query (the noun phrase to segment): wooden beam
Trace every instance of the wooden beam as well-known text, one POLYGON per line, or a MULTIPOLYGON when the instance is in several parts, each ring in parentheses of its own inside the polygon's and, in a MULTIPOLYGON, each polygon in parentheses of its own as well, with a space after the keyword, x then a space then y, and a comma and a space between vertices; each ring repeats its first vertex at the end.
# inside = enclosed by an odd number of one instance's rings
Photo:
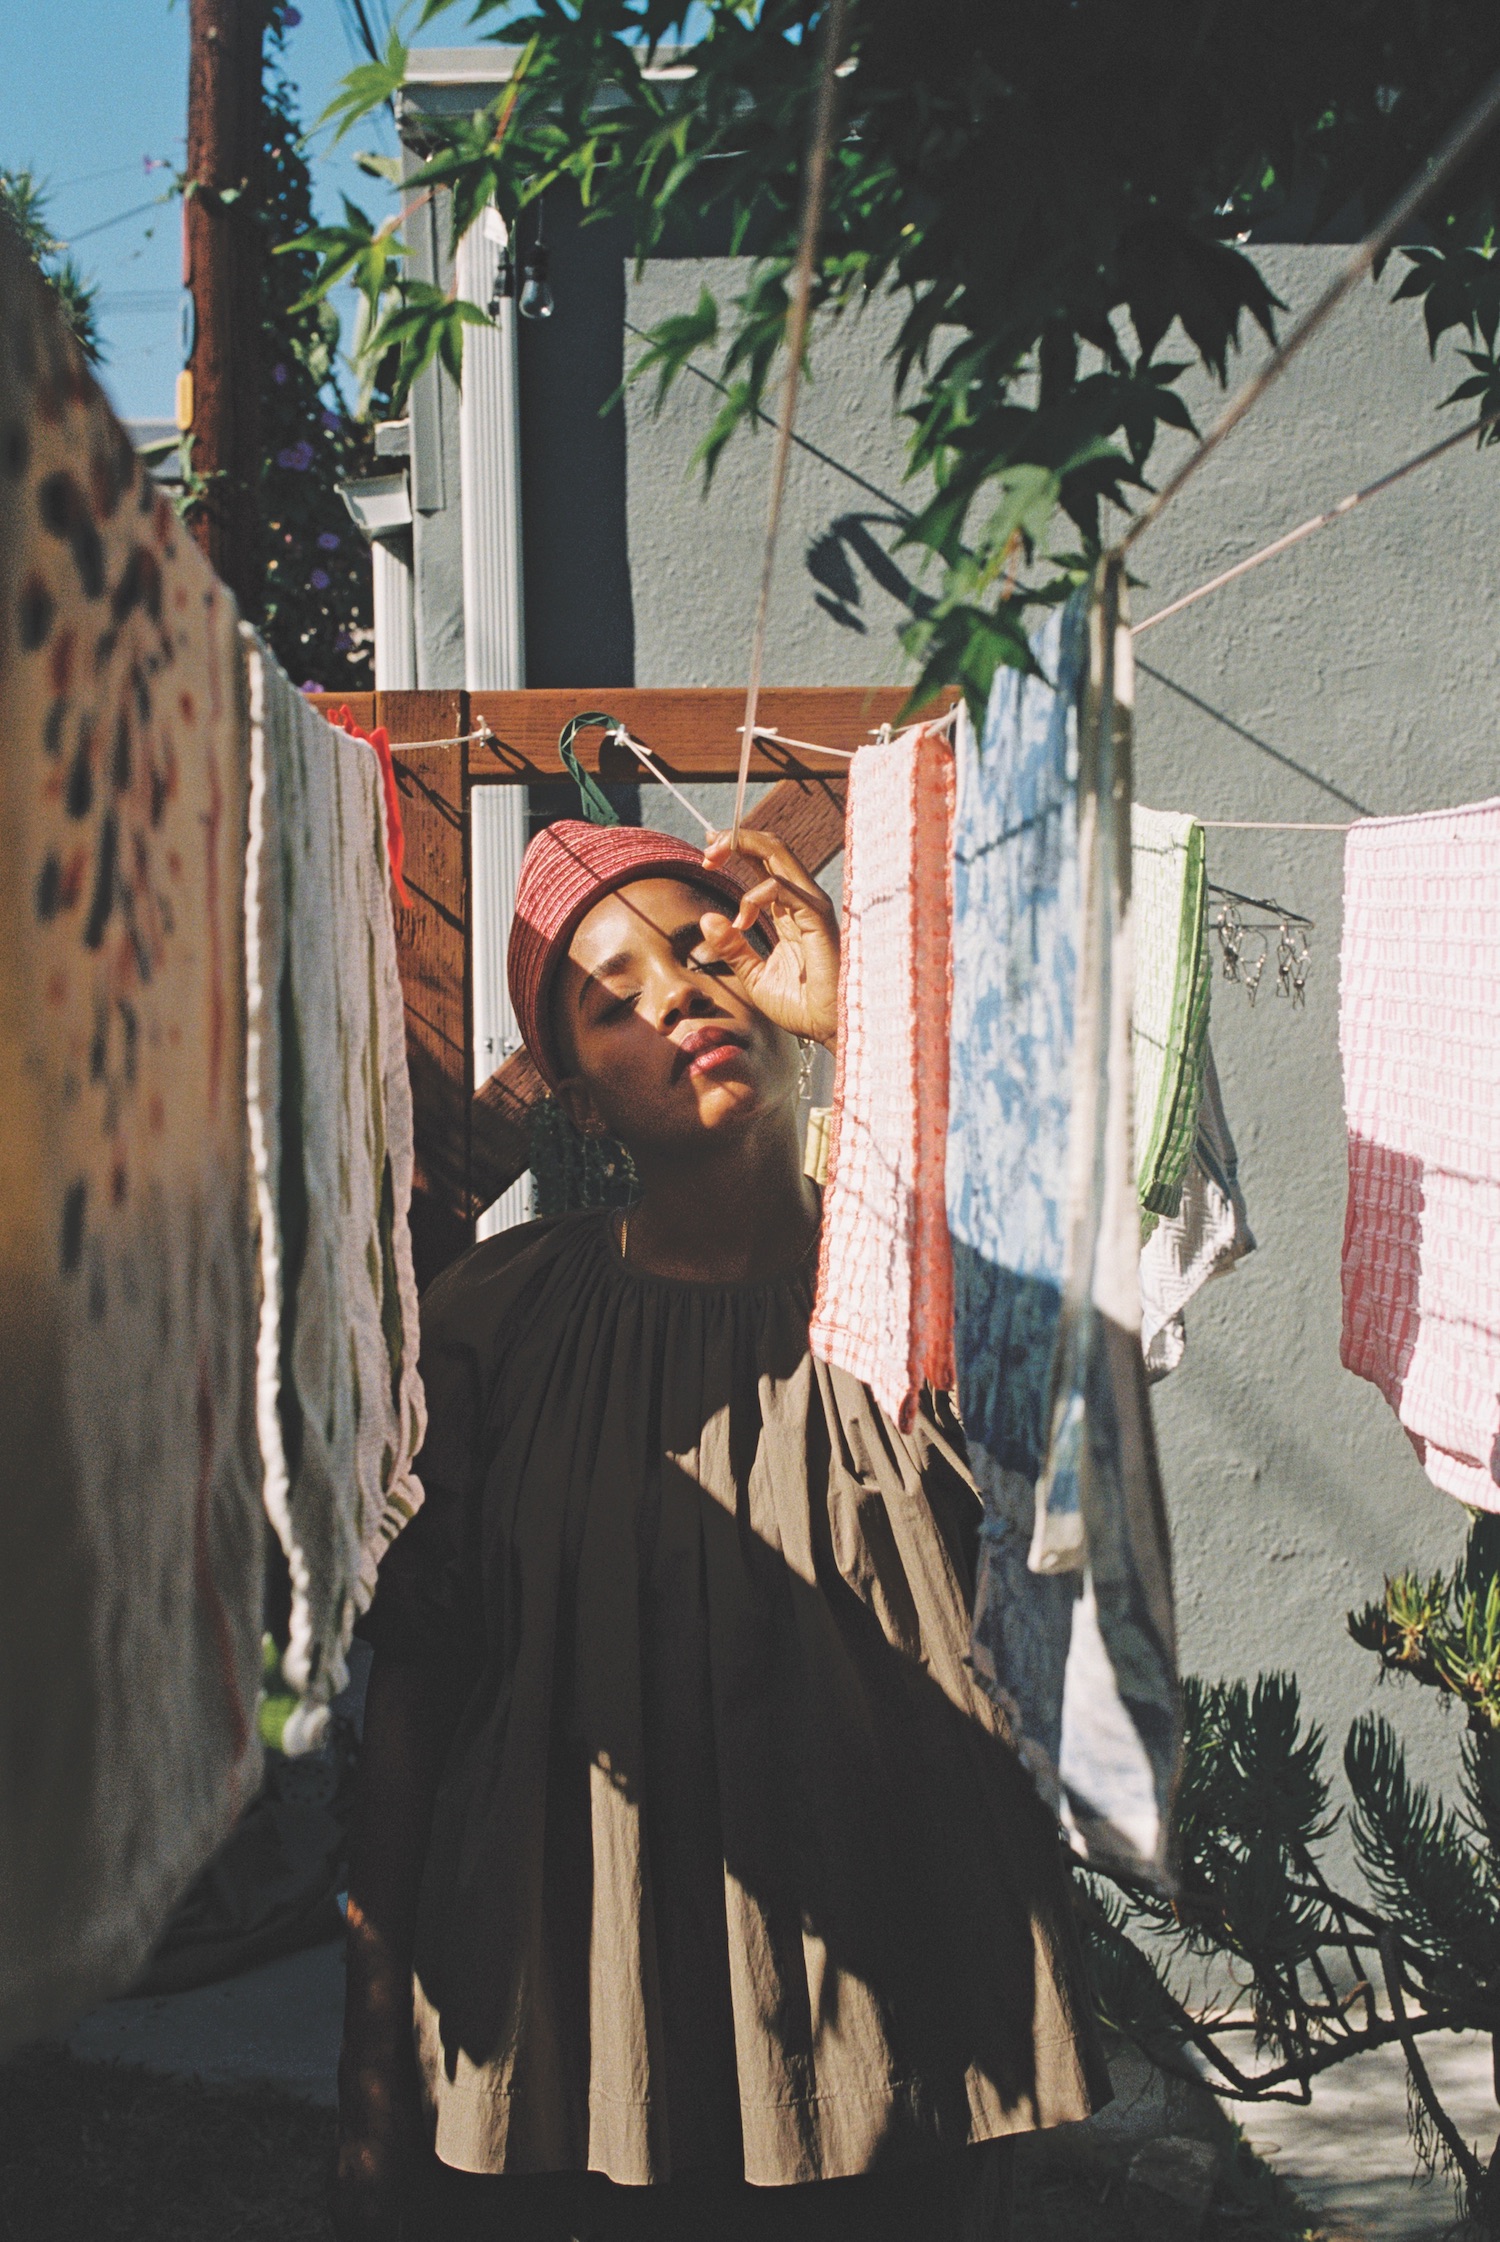
MULTIPOLYGON (((547 1092, 527 1051, 514 1052, 476 1091, 471 1106, 470 1168, 471 1216, 477 1216, 525 1172, 530 1163, 532 1122, 536 1104, 547 1092)), ((821 777, 816 780, 788 780, 774 787, 754 808, 756 827, 780 835, 810 870, 819 872, 844 845, 844 780, 821 777)), ((625 714, 612 704, 626 698, 624 694, 610 695, 611 713, 625 714)), ((500 696, 473 696, 476 701, 500 696)))
MULTIPOLYGON (((405 879, 412 907, 395 909, 397 951, 405 1005, 416 1153, 411 1219, 414 1260, 418 1286, 423 1287, 472 1242, 469 1115, 472 1092, 471 998, 464 747, 451 745, 417 749, 397 759, 396 774, 405 834, 405 879)), ((375 695, 375 716, 395 737, 455 739, 470 728, 461 691, 375 695)))
MULTIPOLYGON (((672 777, 695 781, 732 780, 737 773, 744 694, 736 689, 654 689, 594 688, 473 693, 469 698, 471 725, 488 727, 492 738, 473 743, 470 782, 529 783, 567 777, 557 752, 559 734, 570 717, 593 708, 615 716, 647 747, 672 777)), ((908 695, 903 687, 768 688, 759 696, 759 721, 788 737, 852 751, 881 724, 899 719, 908 695)), ((602 729, 592 728, 578 735, 573 745, 583 766, 614 783, 648 779, 630 750, 606 741, 602 729)), ((828 775, 839 763, 759 741, 752 756, 751 773, 758 779, 828 775)), ((955 691, 930 704, 934 713, 953 705, 955 691)))

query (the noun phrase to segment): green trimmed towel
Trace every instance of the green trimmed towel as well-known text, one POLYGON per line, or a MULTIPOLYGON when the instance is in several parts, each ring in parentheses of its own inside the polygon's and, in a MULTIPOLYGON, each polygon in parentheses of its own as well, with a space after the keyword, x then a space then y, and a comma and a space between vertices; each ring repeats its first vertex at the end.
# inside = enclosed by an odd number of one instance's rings
POLYGON ((1202 1094, 1210 996, 1210 956, 1207 936, 1204 837, 1202 825, 1186 814, 1152 810, 1136 804, 1132 809, 1132 914, 1135 945, 1133 1019, 1133 1098, 1138 1197, 1144 1240, 1160 1215, 1177 1215, 1194 1140, 1202 1094))

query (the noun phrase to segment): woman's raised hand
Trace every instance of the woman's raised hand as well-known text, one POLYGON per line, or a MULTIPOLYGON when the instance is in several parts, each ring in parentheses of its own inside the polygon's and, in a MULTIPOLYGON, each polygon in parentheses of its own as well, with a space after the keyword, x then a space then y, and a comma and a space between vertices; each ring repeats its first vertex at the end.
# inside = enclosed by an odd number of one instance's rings
POLYGON ((728 833, 710 836, 704 862, 717 870, 736 852, 761 864, 766 876, 748 889, 733 920, 718 911, 705 914, 701 922, 705 943, 715 957, 730 967, 753 1004, 778 1027, 833 1048, 836 1037, 839 946, 838 921, 830 899, 782 841, 769 833, 742 827, 736 849, 728 833), (764 914, 778 939, 768 955, 761 955, 747 936, 764 914))

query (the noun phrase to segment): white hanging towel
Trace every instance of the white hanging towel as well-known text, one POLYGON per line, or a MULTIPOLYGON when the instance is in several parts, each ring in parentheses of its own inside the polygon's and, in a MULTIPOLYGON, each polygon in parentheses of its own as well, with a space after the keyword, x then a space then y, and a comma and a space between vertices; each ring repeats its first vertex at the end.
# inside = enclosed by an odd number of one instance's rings
POLYGON ((260 1225, 262 1290, 256 1398, 268 1513, 288 1558, 292 1584, 291 1638, 283 1670, 303 1701, 287 1726, 286 1749, 300 1752, 320 1739, 329 1701, 347 1681, 345 1658, 355 1615, 369 1603, 381 1554, 422 1501, 411 1466, 426 1426, 419 1370, 417 1304, 408 1222, 413 1166, 412 1112, 391 908, 389 862, 380 769, 372 748, 325 723, 248 628, 242 631, 250 713, 250 838, 246 878, 251 1136, 260 1225))
POLYGON ((1142 1342, 1148 1377, 1154 1383, 1179 1366, 1186 1350, 1185 1308, 1209 1280, 1228 1273, 1255 1247, 1239 1177, 1237 1153, 1225 1114, 1211 1045, 1205 1037, 1201 1097, 1192 1152, 1183 1182, 1178 1213, 1158 1219, 1141 1251, 1142 1342))
POLYGON ((260 1775, 255 1723, 264 1545, 251 1383, 255 1315, 240 924, 245 818, 243 714, 233 606, 136 456, 9 228, 0 228, 0 806, 8 863, 0 898, 0 1560, 0 2050, 60 2026, 135 1977, 180 1892, 223 1839, 260 1775))

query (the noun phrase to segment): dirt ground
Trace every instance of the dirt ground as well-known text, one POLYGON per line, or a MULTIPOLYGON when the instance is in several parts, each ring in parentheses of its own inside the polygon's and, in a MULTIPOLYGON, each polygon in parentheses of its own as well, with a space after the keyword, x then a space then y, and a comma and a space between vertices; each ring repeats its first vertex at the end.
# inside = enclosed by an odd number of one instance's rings
MULTIPOLYGON (((83 2063, 48 2048, 0 2064, 0 2237, 5 2242, 330 2242, 325 2205, 333 2136, 332 2114, 269 2089, 207 2087, 120 2065, 83 2063)), ((1019 2191, 1016 2242, 1157 2242, 1163 2228, 1132 2203, 1123 2184, 1025 2173, 1019 2191)), ((1243 2149, 1222 2178, 1203 2233, 1206 2242, 1299 2242, 1312 2235, 1267 2169, 1243 2149)))

